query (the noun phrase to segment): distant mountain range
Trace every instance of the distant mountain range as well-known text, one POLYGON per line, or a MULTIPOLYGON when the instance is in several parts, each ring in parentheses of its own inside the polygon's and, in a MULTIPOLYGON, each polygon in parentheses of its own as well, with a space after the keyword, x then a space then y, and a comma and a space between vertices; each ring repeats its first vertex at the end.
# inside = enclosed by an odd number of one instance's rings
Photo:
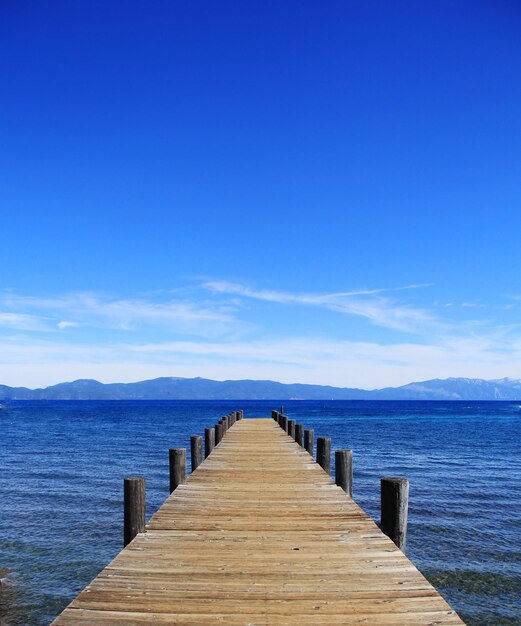
POLYGON ((116 383, 104 384, 95 380, 85 379, 62 383, 45 388, 32 390, 24 387, 11 387, 0 384, 0 400, 161 400, 166 399, 211 400, 379 400, 521 400, 521 380, 506 378, 495 380, 460 378, 437 379, 369 391, 361 389, 304 384, 285 384, 273 381, 243 380, 217 381, 201 378, 164 377, 132 383, 116 383))

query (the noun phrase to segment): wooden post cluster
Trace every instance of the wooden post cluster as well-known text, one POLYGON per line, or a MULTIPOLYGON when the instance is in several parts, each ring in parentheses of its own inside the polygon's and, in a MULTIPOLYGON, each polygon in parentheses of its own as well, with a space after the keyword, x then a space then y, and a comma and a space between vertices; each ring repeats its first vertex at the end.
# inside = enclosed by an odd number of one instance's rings
POLYGON ((287 433, 289 432, 290 425, 289 424, 290 421, 287 416, 280 412, 276 412, 277 420, 280 427, 287 433))
POLYGON ((295 420, 290 420, 287 416, 282 413, 283 407, 281 407, 281 411, 273 410, 271 412, 272 419, 277 422, 280 427, 292 438, 301 446, 303 446, 303 428, 302 424, 298 424, 295 420))
MULTIPOLYGON (((146 501, 146 482, 144 477, 131 476, 124 478, 124 546, 126 546, 134 539, 137 534, 145 531, 146 501)), ((215 446, 221 442, 227 430, 236 422, 244 418, 243 409, 231 412, 228 416, 221 418, 214 428, 205 428, 205 458, 207 458, 215 446)), ((169 473, 170 493, 186 482, 186 448, 170 448, 169 453, 169 473)), ((202 437, 198 435, 190 435, 191 469, 193 473, 202 462, 203 447, 202 442, 202 437)))
POLYGON ((271 412, 272 419, 277 422, 280 427, 301 446, 303 446, 303 435, 304 433, 302 424, 298 424, 295 420, 291 420, 282 412, 283 408, 281 405, 281 411, 273 410, 271 412))
MULTIPOLYGON (((383 477, 381 481, 381 529, 401 550, 405 550, 407 529, 409 482, 406 478, 383 477)), ((280 406, 280 411, 272 410, 271 415, 273 420, 313 457, 314 449, 314 429, 303 429, 303 425, 289 419, 284 414, 284 407, 280 406)), ((335 450, 335 481, 351 498, 353 491, 353 451, 345 449, 335 450)), ((316 461, 329 475, 331 472, 331 437, 317 437, 316 461)))
POLYGON ((403 551, 405 551, 407 529, 408 507, 409 483, 406 478, 385 477, 381 479, 381 520, 380 529, 403 551))
MULTIPOLYGON (((380 526, 383 532, 392 539, 400 549, 405 550, 407 530, 409 481, 405 478, 383 477, 381 481, 381 521, 380 526)), ((272 410, 272 418, 312 456, 314 451, 314 429, 303 429, 302 425, 285 417, 282 406, 280 411, 272 410)), ((335 450, 335 481, 351 498, 353 491, 353 450, 335 450)), ((318 437, 317 442, 316 461, 329 475, 331 471, 331 439, 327 437, 318 437)))
POLYGON ((223 437, 227 430, 228 430, 238 421, 244 419, 244 412, 241 408, 240 410, 232 411, 228 415, 224 416, 220 419, 219 423, 221 423, 223 427, 223 437))

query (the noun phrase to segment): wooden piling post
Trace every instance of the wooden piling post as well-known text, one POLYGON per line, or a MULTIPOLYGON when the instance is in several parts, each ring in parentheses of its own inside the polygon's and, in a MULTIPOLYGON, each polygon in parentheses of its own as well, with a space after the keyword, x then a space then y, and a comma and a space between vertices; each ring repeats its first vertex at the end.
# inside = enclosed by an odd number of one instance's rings
POLYGON ((217 445, 221 442, 223 435, 223 427, 221 423, 217 423, 215 426, 215 445, 217 445))
POLYGON ((405 552, 407 528, 409 485, 409 481, 405 478, 385 477, 381 479, 381 520, 380 529, 403 551, 405 552))
POLYGON ((271 411, 273 421, 274 420, 277 421, 278 421, 278 412, 274 410, 271 411))
POLYGON ((202 437, 198 435, 192 435, 190 439, 191 447, 191 471, 193 472, 202 462, 202 437))
POLYGON ((304 432, 304 447, 308 453, 312 456, 313 456, 314 450, 314 429, 305 429, 304 432))
POLYGON ((212 451, 215 446, 215 428, 205 428, 205 458, 207 458, 212 451))
POLYGON ((353 480, 352 459, 352 450, 335 450, 335 483, 339 486, 352 498, 352 484, 353 480))
POLYGON ((299 423, 295 423, 295 440, 301 447, 303 444, 303 425, 299 423))
POLYGON ((295 437, 295 420, 288 420, 288 435, 294 439, 295 437))
POLYGON ((288 417, 284 415, 281 415, 281 426, 283 430, 287 433, 288 431, 288 417))
POLYGON ((330 463, 331 441, 331 437, 317 437, 317 462, 324 470, 328 474, 330 474, 330 463))
POLYGON ((126 477, 124 480, 124 546, 126 546, 134 539, 137 534, 145 531, 146 497, 146 482, 144 477, 126 477))
POLYGON ((186 483, 186 448, 175 448, 169 450, 169 459, 170 481, 170 494, 181 484, 186 483))

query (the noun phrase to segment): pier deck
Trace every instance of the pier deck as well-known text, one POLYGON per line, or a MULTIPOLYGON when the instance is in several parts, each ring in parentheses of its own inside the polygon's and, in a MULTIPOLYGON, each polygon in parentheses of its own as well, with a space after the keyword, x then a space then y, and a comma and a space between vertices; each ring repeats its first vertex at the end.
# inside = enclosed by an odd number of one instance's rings
POLYGON ((370 517, 343 492, 302 447, 297 444, 271 419, 246 419, 237 422, 210 455, 168 499, 149 521, 146 533, 140 534, 90 583, 53 623, 57 626, 85 625, 200 624, 251 625, 292 624, 305 625, 338 624, 376 626, 437 626, 464 623, 391 540, 384 535, 370 517))

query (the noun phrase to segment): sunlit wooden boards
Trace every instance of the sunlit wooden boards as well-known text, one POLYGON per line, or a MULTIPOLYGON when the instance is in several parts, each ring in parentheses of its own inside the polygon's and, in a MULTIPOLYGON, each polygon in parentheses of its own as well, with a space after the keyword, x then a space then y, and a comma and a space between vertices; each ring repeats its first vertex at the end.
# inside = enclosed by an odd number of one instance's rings
POLYGON ((201 466, 171 495, 151 519, 144 534, 138 535, 58 617, 55 625, 122 625, 163 624, 290 625, 353 624, 401 626, 438 626, 463 623, 432 586, 376 525, 272 419, 245 419, 237 422, 201 466))

